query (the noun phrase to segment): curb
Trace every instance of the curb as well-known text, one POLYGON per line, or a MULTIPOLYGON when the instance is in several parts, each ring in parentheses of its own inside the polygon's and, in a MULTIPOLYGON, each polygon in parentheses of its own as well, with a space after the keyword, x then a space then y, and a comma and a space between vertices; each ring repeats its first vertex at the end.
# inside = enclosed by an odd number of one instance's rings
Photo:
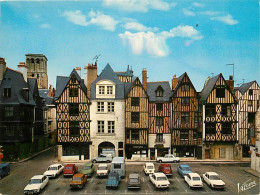
POLYGON ((259 178, 260 174, 259 174, 255 171, 251 172, 253 171, 250 171, 251 169, 246 170, 248 169, 243 169, 245 172, 249 174, 258 178, 259 178))

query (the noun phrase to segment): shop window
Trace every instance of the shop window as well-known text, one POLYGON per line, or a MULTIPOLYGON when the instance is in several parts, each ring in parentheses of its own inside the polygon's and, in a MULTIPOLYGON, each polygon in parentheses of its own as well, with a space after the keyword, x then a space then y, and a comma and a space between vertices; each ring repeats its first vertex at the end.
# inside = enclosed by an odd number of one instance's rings
POLYGON ((131 100, 131 106, 139 106, 140 98, 138 97, 132 97, 131 100))
POLYGON ((225 98, 225 88, 217 88, 216 91, 216 97, 219 98, 225 98))
POLYGON ((62 147, 63 149, 63 156, 68 156, 79 155, 79 151, 78 146, 64 146, 62 147))

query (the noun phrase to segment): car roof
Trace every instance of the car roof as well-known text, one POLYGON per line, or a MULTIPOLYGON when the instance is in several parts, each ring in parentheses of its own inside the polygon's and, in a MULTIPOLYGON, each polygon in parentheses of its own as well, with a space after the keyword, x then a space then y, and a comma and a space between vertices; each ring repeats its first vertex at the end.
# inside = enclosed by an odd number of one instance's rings
POLYGON ((112 161, 112 163, 125 163, 125 161, 124 157, 114 157, 112 161))
POLYGON ((199 177, 201 176, 197 173, 190 173, 188 174, 192 177, 199 177))
POLYGON ((74 173, 73 177, 81 177, 85 174, 79 173, 75 174, 74 173))
POLYGON ((84 166, 91 166, 92 164, 90 161, 89 163, 85 163, 84 166))
POLYGON ((53 164, 48 167, 56 167, 61 165, 62 166, 61 164, 53 164))
POLYGON ((76 164, 66 164, 66 167, 72 167, 76 164))
POLYGON ((107 167, 109 165, 107 164, 99 164, 98 167, 107 167))
POLYGON ((219 175, 217 173, 213 172, 205 172, 209 175, 219 175))
POLYGON ((185 164, 182 164, 178 166, 182 167, 191 167, 189 165, 185 164))
POLYGON ((154 166, 154 164, 152 163, 145 163, 147 167, 148 166, 154 166))
POLYGON ((139 178, 139 174, 135 173, 131 173, 130 175, 129 173, 129 178, 139 178))
POLYGON ((166 167, 171 167, 171 165, 169 164, 161 164, 161 166, 166 167))
POLYGON ((36 175, 31 178, 32 179, 41 179, 46 175, 36 175))
POLYGON ((167 176, 165 174, 161 172, 158 172, 153 174, 157 177, 163 176, 167 176))

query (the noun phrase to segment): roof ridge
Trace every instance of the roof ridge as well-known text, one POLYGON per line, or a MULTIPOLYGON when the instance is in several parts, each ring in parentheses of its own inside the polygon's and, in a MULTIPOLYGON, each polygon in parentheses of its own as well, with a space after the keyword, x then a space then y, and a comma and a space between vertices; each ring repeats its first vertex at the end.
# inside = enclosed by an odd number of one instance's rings
POLYGON ((7 67, 7 69, 11 70, 12 71, 16 72, 22 75, 23 77, 23 75, 20 71, 12 69, 12 68, 7 67))
POLYGON ((155 81, 153 82, 146 82, 149 83, 169 83, 169 81, 155 81))

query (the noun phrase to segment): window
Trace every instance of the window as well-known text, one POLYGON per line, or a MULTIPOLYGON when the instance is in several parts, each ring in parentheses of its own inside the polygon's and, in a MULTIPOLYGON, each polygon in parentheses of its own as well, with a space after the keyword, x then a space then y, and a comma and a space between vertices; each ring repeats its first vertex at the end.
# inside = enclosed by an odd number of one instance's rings
POLYGON ((199 119, 199 114, 200 113, 196 112, 194 114, 194 122, 197 123, 199 119))
POLYGON ((255 113, 248 113, 248 123, 249 123, 253 124, 255 119, 255 113))
POLYGON ((108 133, 114 133, 115 127, 115 122, 113 121, 108 121, 108 133))
POLYGON ((190 102, 190 98, 182 98, 181 101, 182 106, 189 106, 190 102))
POLYGON ((37 63, 38 63, 39 65, 40 61, 37 57, 36 62, 37 63))
POLYGON ((118 142, 118 148, 123 148, 123 142, 118 142))
POLYGON ((139 123, 139 112, 132 112, 131 115, 131 119, 132 123, 139 123))
POLYGON ((139 140, 139 131, 136 131, 132 130, 132 140, 139 140))
POLYGON ((77 146, 65 145, 62 147, 63 151, 63 155, 65 156, 78 155, 79 153, 79 147, 77 146))
POLYGON ((113 86, 107 86, 107 94, 111 95, 112 93, 113 95, 113 86))
POLYGON ((104 102, 97 102, 97 111, 100 112, 104 112, 104 102))
POLYGON ((69 91, 69 97, 78 97, 78 88, 70 88, 69 91))
POLYGON ((71 103, 70 105, 69 103, 69 115, 72 116, 78 116, 79 114, 79 105, 75 103, 71 103))
POLYGON ((253 90, 251 88, 249 91, 249 95, 252 96, 253 94, 253 90))
POLYGON ((189 135, 188 131, 182 131, 184 132, 180 132, 180 139, 183 140, 189 140, 189 135))
POLYGON ((222 123, 222 134, 232 134, 231 123, 227 122, 223 122, 225 123, 222 123))
POLYGON ((131 100, 131 106, 139 106, 139 97, 132 97, 131 100))
POLYGON ((156 126, 163 126, 164 124, 164 122, 163 117, 156 117, 156 126))
POLYGON ((15 126, 13 125, 8 125, 6 128, 6 133, 5 131, 6 136, 14 136, 15 128, 15 126))
POLYGON ((34 77, 34 74, 32 74, 32 77, 34 77))
POLYGON ((216 91, 216 97, 219 98, 225 98, 225 88, 217 88, 216 91))
POLYGON ((226 149, 224 148, 220 148, 219 150, 219 154, 220 158, 226 158, 226 149))
POLYGON ((184 124, 189 123, 189 113, 187 112, 182 112, 181 115, 181 123, 184 124))
POLYGON ((114 169, 121 169, 121 164, 114 164, 114 169))
POLYGON ((99 86, 99 94, 105 94, 105 86, 99 86))
POLYGON ((206 134, 216 134, 216 125, 213 123, 207 123, 205 124, 206 134))
POLYGON ((163 91, 160 87, 160 89, 156 90, 156 97, 163 97, 163 91))
POLYGON ((251 107, 253 106, 253 101, 252 100, 248 100, 248 106, 251 107))
POLYGON ((156 142, 163 142, 163 134, 156 134, 156 142))
POLYGON ((4 92, 3 97, 8 98, 6 97, 11 97, 11 88, 4 88, 4 92))
POLYGON ((161 103, 157 103, 156 106, 156 110, 158 111, 162 111, 163 109, 163 104, 161 103))
POLYGON ((69 124, 69 130, 70 136, 79 136, 80 134, 79 121, 70 121, 69 124))
POLYGON ((104 121, 97 121, 98 125, 98 133, 104 133, 104 121))
POLYGON ((75 76, 74 75, 71 79, 72 84, 73 83, 76 83, 76 79, 77 80, 75 76))
POLYGON ((184 84, 181 86, 181 90, 184 91, 189 91, 190 87, 188 84, 184 84))
POLYGON ((29 89, 27 88, 23 88, 22 91, 22 95, 24 99, 28 102, 29 102, 29 89))
POLYGON ((206 105, 205 108, 205 112, 206 116, 215 116, 216 114, 216 109, 215 105, 211 104, 213 105, 209 104, 211 105, 206 105))
POLYGON ((231 116, 231 106, 229 105, 222 105, 222 115, 225 116, 231 116))
POLYGON ((193 140, 197 140, 198 136, 197 132, 193 131, 193 140))
POLYGON ((5 109, 5 117, 13 117, 13 107, 11 106, 6 106, 5 109))
POLYGON ((108 102, 108 112, 114 112, 114 102, 108 102))

